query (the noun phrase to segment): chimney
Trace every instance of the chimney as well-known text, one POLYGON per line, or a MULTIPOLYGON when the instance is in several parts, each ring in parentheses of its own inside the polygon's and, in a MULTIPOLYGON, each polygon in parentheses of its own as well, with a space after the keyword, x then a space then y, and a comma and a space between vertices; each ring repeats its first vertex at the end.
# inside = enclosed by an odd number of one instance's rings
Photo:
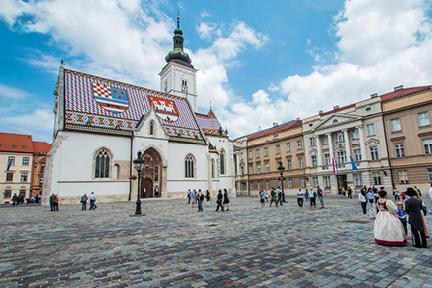
POLYGON ((404 86, 403 85, 399 85, 399 86, 394 87, 394 91, 397 91, 403 89, 404 86))
POLYGON ((273 122, 273 127, 277 127, 279 124, 277 122, 273 122))
POLYGON ((294 120, 299 121, 301 119, 298 117, 294 120))
POLYGON ((323 114, 323 110, 319 110, 318 114, 319 112, 319 114, 323 114))
POLYGON ((339 108, 339 105, 337 105, 332 108, 335 110, 339 108))
POLYGON ((370 95, 370 98, 376 98, 378 95, 378 93, 374 93, 370 95))

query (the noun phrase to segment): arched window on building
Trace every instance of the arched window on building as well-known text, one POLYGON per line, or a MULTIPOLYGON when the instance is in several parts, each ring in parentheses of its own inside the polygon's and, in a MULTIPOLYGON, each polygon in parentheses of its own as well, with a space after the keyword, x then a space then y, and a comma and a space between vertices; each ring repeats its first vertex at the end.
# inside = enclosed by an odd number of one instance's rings
POLYGON ((101 149, 97 151, 95 159, 95 178, 109 178, 110 172, 110 158, 111 160, 110 154, 108 150, 104 148, 101 148, 101 149))
POLYGON ((193 156, 194 155, 188 154, 185 159, 185 178, 194 178, 195 172, 194 174, 195 164, 195 160, 193 156))
POLYGON ((154 135, 154 122, 152 119, 150 122, 149 131, 149 135, 154 135))
POLYGON ((225 152, 223 149, 220 153, 220 173, 221 175, 225 175, 225 152))
POLYGON ((215 170, 215 160, 213 159, 211 159, 211 177, 214 178, 215 178, 215 173, 216 175, 215 170))

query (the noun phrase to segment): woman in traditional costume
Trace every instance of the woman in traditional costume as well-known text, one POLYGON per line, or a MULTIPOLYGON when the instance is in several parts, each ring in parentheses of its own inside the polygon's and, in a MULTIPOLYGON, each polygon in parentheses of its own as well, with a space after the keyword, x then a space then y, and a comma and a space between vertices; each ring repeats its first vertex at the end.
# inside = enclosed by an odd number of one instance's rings
POLYGON ((374 239, 377 244, 389 246, 403 246, 407 244, 406 234, 403 226, 397 216, 397 208, 393 201, 387 199, 387 195, 386 191, 382 190, 378 192, 379 198, 377 202, 378 209, 379 211, 376 217, 374 224, 374 239))

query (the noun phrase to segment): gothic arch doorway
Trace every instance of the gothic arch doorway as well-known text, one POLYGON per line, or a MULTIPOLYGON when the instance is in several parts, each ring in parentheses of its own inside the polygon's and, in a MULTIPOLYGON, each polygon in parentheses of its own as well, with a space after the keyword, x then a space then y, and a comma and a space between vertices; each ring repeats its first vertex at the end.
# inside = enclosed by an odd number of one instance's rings
POLYGON ((153 148, 149 148, 144 151, 142 158, 144 161, 144 166, 142 174, 141 183, 141 189, 140 194, 142 198, 146 198, 161 197, 161 192, 162 184, 161 186, 162 172, 162 159, 159 153, 153 148))

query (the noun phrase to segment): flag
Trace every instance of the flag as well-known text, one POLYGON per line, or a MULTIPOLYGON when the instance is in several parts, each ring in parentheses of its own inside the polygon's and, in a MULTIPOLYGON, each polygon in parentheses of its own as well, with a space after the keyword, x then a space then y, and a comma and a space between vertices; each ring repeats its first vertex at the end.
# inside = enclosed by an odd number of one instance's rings
POLYGON ((332 163, 331 161, 333 173, 336 175, 338 174, 337 166, 337 162, 333 157, 332 159, 332 163))
POLYGON ((8 161, 7 170, 5 171, 9 171, 11 166, 12 166, 12 164, 14 160, 15 159, 9 158, 8 161))
POLYGON ((359 170, 358 169, 352 156, 350 156, 350 158, 353 172, 355 170, 359 170))

